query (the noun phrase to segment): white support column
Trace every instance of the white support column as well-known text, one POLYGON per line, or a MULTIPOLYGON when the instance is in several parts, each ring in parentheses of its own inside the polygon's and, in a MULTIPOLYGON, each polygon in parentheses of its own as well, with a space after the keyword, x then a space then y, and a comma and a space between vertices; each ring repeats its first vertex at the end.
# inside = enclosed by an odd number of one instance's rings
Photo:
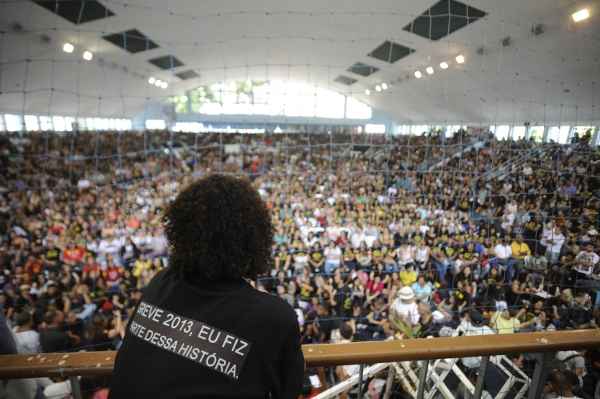
POLYGON ((597 125, 593 134, 592 137, 590 144, 593 146, 596 146, 600 144, 599 141, 599 139, 600 125, 597 125))
POLYGON ((544 127, 544 131, 543 135, 542 142, 545 143, 548 141, 549 131, 551 126, 545 125, 544 127))
POLYGON ((571 141, 573 137, 575 130, 575 126, 570 126, 569 131, 567 138, 566 144, 571 144, 571 141))

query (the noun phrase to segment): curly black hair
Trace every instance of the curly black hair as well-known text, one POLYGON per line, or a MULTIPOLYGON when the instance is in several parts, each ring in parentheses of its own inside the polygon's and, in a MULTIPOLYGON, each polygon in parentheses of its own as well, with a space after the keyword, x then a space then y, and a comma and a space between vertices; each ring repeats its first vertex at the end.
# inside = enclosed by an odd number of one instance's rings
POLYGON ((186 187, 167 208, 163 217, 166 235, 170 246, 170 266, 188 280, 197 282, 226 280, 242 278, 254 278, 259 274, 266 272, 270 266, 271 245, 273 236, 270 213, 258 193, 247 179, 225 175, 213 174, 198 180, 186 187))

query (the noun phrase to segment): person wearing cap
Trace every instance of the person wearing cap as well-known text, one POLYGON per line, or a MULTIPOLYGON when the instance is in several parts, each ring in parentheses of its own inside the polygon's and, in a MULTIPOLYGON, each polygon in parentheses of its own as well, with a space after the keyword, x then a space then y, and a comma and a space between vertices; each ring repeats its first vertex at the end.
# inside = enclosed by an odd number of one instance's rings
POLYGON ((411 326, 417 325, 420 319, 420 315, 419 313, 415 295, 411 287, 405 286, 398 291, 398 295, 392 305, 392 311, 403 321, 407 323, 411 326))

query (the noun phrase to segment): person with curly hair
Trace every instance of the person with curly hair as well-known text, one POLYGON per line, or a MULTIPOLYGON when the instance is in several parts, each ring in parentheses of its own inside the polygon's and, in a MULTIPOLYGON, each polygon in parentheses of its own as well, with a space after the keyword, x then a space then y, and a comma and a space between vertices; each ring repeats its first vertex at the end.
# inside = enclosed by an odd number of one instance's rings
POLYGON ((145 289, 141 301, 127 327, 125 339, 116 359, 110 398, 162 397, 227 398, 297 398, 302 388, 304 365, 296 313, 283 299, 255 290, 248 281, 271 268, 272 227, 270 214, 265 204, 248 180, 224 175, 209 175, 191 184, 181 192, 165 211, 163 221, 170 250, 168 267, 157 274, 145 289))

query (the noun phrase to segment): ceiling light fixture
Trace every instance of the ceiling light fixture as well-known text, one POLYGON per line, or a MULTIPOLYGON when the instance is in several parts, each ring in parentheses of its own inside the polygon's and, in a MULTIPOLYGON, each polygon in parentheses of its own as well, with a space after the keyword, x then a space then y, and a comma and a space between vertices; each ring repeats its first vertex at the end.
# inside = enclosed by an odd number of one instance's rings
POLYGON ((446 69, 448 68, 448 64, 445 62, 441 62, 440 64, 440 68, 442 69, 446 69))
POLYGON ((455 59, 458 64, 463 64, 465 61, 465 59, 463 55, 457 55, 455 59))
POLYGON ((434 70, 433 67, 430 66, 426 68, 426 72, 430 75, 434 74, 434 70))
POLYGON ((162 81, 158 79, 156 79, 154 83, 155 86, 157 87, 161 87, 162 85, 162 81))
POLYGON ((150 77, 148 80, 149 85, 150 84, 154 84, 156 80, 154 77, 150 77))
POLYGON ((420 71, 416 71, 415 70, 414 75, 417 79, 420 79, 422 77, 422 73, 420 71))
POLYGON ((166 89, 168 87, 168 83, 164 81, 163 81, 161 85, 162 90, 163 89, 166 89))
POLYGON ((572 14, 571 16, 574 22, 579 22, 587 19, 590 15, 589 9, 588 8, 584 8, 582 9, 577 11, 572 14))
POLYGON ((380 85, 376 85, 375 88, 376 91, 379 92, 383 89, 381 87, 380 85))
POLYGON ((66 42, 68 43, 64 43, 63 47, 62 47, 64 52, 68 53, 72 53, 74 50, 74 45, 70 43, 66 42))
POLYGON ((381 84, 381 88, 384 90, 387 90, 388 88, 387 82, 386 84, 385 82, 381 84))
POLYGON ((93 58, 93 53, 91 51, 85 50, 82 55, 83 59, 87 61, 91 61, 93 58))
POLYGON ((371 92, 369 91, 371 90, 367 89, 366 88, 365 93, 368 97, 369 96, 371 92))

